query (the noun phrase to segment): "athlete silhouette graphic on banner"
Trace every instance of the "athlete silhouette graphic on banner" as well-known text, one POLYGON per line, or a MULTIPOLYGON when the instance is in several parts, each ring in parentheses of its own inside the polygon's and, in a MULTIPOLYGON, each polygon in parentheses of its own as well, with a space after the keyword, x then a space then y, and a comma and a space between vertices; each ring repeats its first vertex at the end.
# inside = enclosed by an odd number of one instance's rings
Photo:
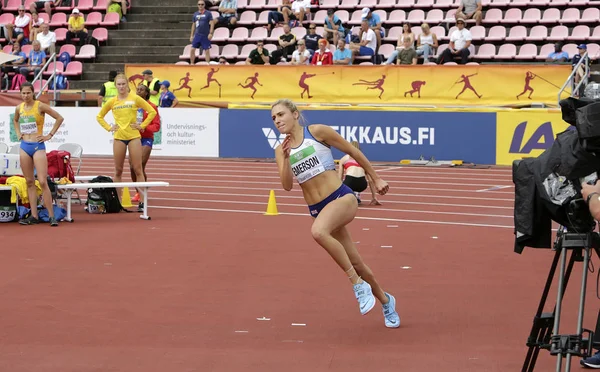
POLYGON ((379 89, 381 93, 380 93, 378 98, 381 99, 382 96, 384 92, 383 86, 385 81, 386 75, 382 75, 382 78, 375 81, 368 81, 360 79, 359 81, 361 82, 357 83, 353 83, 352 85, 369 85, 371 86, 366 88, 367 90, 372 89, 379 89))
POLYGON ((173 92, 176 92, 177 91, 185 88, 188 89, 188 97, 191 98, 191 95, 192 89, 189 85, 189 82, 194 80, 190 78, 190 74, 191 73, 187 72, 185 77, 181 78, 179 81, 180 87, 176 89, 173 90, 173 92), (183 85, 182 83, 183 80, 183 85))
POLYGON ((257 91, 256 87, 253 85, 257 84, 262 87, 262 85, 258 80, 259 73, 255 73, 254 76, 248 77, 244 82, 248 84, 247 85, 243 85, 240 83, 237 85, 245 89, 249 88, 253 90, 253 93, 251 94, 251 98, 254 99, 254 96, 257 91), (249 79, 251 81, 248 83, 249 79))
POLYGON ((459 83, 464 83, 463 89, 458 94, 455 99, 459 99, 457 98, 468 89, 474 92, 476 96, 477 96, 480 100, 482 96, 478 94, 476 90, 472 86, 469 78, 477 75, 477 73, 469 75, 461 75, 461 78, 453 84, 453 86, 459 83))
POLYGON ((211 82, 215 82, 218 86, 219 96, 220 99, 221 97, 221 85, 217 80, 213 78, 213 75, 219 71, 219 69, 211 68, 211 69, 207 74, 207 84, 203 87, 199 89, 202 90, 206 88, 209 88, 211 82))
POLYGON ((411 84, 412 90, 407 91, 404 93, 404 97, 406 97, 408 93, 412 98, 413 96, 413 94, 416 93, 418 94, 418 98, 421 98, 421 94, 420 96, 422 86, 426 85, 426 82, 424 81, 413 81, 411 84))
POLYGON ((310 95, 309 89, 309 85, 306 82, 306 80, 315 76, 326 75, 331 75, 335 74, 335 72, 327 73, 314 74, 310 74, 306 72, 304 72, 301 76, 298 84, 300 88, 304 89, 303 90, 300 94, 301 98, 304 98, 304 93, 307 93, 307 98, 309 99, 314 97, 310 95))

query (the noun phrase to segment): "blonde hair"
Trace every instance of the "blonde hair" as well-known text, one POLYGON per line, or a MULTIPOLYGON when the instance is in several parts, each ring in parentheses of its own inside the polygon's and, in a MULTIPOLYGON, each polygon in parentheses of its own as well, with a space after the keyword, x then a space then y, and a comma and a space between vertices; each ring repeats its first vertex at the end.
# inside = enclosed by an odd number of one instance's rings
POLYGON ((113 80, 116 85, 117 80, 122 79, 124 79, 127 84, 127 91, 130 92, 131 90, 130 86, 129 85, 129 80, 127 76, 123 73, 118 73, 113 80))
POLYGON ((352 140, 351 145, 358 149, 360 149, 360 146, 358 142, 357 141, 353 141, 352 140))
POLYGON ((299 123, 303 124, 305 122, 305 118, 304 117, 294 102, 289 99, 280 99, 271 105, 271 111, 275 106, 280 105, 282 105, 288 109, 293 113, 297 111, 299 115, 298 119, 299 123))

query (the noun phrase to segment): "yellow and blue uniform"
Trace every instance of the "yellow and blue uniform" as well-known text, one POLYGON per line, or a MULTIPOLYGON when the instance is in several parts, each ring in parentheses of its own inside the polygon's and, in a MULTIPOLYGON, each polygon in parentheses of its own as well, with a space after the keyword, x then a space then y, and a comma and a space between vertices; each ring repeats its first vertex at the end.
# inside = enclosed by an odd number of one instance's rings
POLYGON ((97 120, 104 129, 110 132, 111 126, 105 121, 104 117, 111 109, 116 124, 119 128, 114 134, 114 140, 120 140, 126 144, 131 140, 141 138, 140 131, 130 126, 137 123, 138 108, 144 109, 148 114, 147 118, 139 125, 145 129, 152 121, 157 114, 156 110, 146 101, 134 93, 130 93, 124 100, 120 100, 118 96, 111 98, 102 106, 101 110, 97 116, 97 120))
MULTIPOLYGON (((34 101, 34 103, 30 109, 25 109, 25 103, 21 103, 19 106, 19 118, 18 122, 21 135, 32 134, 43 135, 43 128, 45 119, 45 115, 39 112, 40 101, 34 101)), ((22 140, 20 146, 31 158, 38 151, 46 149, 44 142, 31 142, 22 140)))

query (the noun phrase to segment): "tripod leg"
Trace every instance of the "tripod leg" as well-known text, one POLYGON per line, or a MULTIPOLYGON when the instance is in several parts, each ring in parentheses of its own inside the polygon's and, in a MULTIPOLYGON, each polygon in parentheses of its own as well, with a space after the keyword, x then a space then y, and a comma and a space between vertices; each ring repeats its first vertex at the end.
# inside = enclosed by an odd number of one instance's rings
MULTIPOLYGON (((580 297, 578 318, 577 323, 577 336, 582 334, 585 300, 586 295, 587 279, 587 275, 590 256, 590 248, 583 248, 584 260, 582 270, 582 280, 580 297)), ((566 366, 565 371, 568 372, 570 371, 570 367, 572 352, 579 353, 581 345, 578 342, 576 350, 568 350, 566 358, 566 366)))
MULTIPOLYGON (((557 294, 557 298, 554 319, 553 335, 558 335, 559 333, 560 316, 562 300, 564 293, 565 289, 566 289, 563 283, 565 271, 567 250, 563 247, 561 250, 560 268, 559 275, 559 280, 557 294)), ((560 351, 557 356, 556 372, 560 372, 562 367, 562 354, 560 351)), ((560 348, 560 345, 553 344, 551 348, 560 348)))

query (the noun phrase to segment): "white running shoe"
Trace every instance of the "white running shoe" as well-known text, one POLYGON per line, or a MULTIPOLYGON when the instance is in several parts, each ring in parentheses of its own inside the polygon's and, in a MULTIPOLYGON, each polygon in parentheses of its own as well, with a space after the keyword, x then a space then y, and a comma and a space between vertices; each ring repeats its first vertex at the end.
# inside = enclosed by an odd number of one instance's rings
POLYGON ((375 306, 376 300, 372 292, 371 286, 365 281, 361 283, 353 285, 354 289, 355 295, 358 301, 361 314, 364 315, 368 313, 375 306))
POLYGON ((400 319, 399 314, 395 311, 396 302, 395 298, 392 294, 385 293, 389 300, 388 304, 382 304, 385 322, 385 326, 389 328, 398 328, 400 325, 400 319))

